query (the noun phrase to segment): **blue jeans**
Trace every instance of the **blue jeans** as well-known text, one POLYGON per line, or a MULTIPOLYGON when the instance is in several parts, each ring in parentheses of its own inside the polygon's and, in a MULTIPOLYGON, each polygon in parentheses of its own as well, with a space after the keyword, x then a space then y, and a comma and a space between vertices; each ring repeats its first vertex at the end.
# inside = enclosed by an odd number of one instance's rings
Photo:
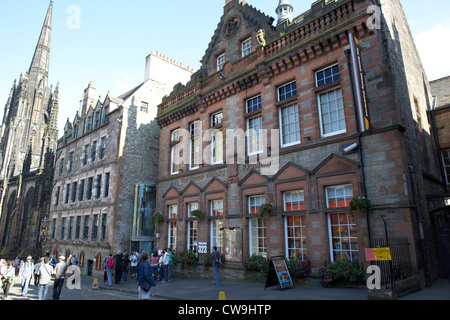
POLYGON ((108 284, 110 286, 112 286, 112 279, 113 269, 107 268, 106 271, 107 272, 108 284))
POLYGON ((48 284, 41 285, 41 284, 39 285, 38 298, 40 300, 45 300, 47 295, 49 284, 47 283, 48 284))
POLYGON ((220 278, 219 271, 220 265, 214 265, 214 270, 215 280, 215 284, 218 285, 220 284, 220 278))
POLYGON ((27 294, 29 285, 31 279, 31 275, 27 277, 23 277, 22 280, 22 294, 27 294))
POLYGON ((173 265, 171 264, 169 264, 168 267, 168 281, 172 281, 172 269, 173 265))
POLYGON ((151 266, 151 271, 156 282, 157 279, 158 273, 158 265, 153 265, 155 266, 151 266))

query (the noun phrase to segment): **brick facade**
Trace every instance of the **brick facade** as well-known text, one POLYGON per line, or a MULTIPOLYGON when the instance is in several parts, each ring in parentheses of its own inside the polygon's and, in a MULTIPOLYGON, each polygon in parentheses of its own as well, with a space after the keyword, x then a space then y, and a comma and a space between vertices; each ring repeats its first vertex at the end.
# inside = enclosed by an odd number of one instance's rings
POLYGON ((313 271, 318 272, 326 260, 334 260, 351 256, 365 263, 364 249, 370 246, 370 237, 385 237, 382 215, 388 219, 388 236, 408 238, 414 272, 427 280, 435 278, 434 232, 428 211, 428 196, 443 188, 435 156, 427 112, 431 99, 430 90, 399 1, 382 1, 380 29, 369 28, 368 1, 316 1, 309 10, 292 21, 285 21, 274 27, 273 20, 245 2, 236 0, 227 2, 221 19, 202 60, 202 68, 193 76, 188 84, 170 95, 158 106, 158 123, 161 129, 158 194, 158 209, 165 215, 165 223, 158 228, 160 237, 157 248, 170 246, 180 253, 193 246, 191 241, 207 241, 209 251, 214 244, 219 244, 235 268, 243 265, 254 252, 266 256, 302 254, 312 262, 313 271), (371 129, 362 130, 355 98, 353 67, 349 59, 351 34, 359 38, 371 129), (376 209, 368 219, 358 212, 347 217, 348 203, 353 197, 368 197, 376 209), (212 165, 210 153, 212 130, 223 131, 223 161, 212 165), (273 211, 260 223, 256 221, 254 202, 259 205, 264 202, 273 204, 273 211), (196 224, 190 223, 197 218, 188 216, 188 203, 197 203, 206 218, 196 224), (266 142, 247 134, 247 129, 254 125, 267 130, 268 134, 266 142), (335 217, 346 221, 351 240, 343 233, 339 235, 335 226, 335 217), (253 144, 262 142, 263 149, 257 158, 251 154, 253 144), (302 199, 294 209, 286 198, 294 195, 302 199), (217 125, 212 119, 217 112, 223 112, 223 121, 217 125), (276 130, 293 133, 294 137, 279 137, 276 130), (197 144, 204 157, 197 161, 195 152, 197 144), (345 196, 332 200, 334 192, 346 192, 345 196), (327 106, 337 108, 341 115, 331 114, 327 106), (174 154, 184 162, 174 167, 174 154), (217 200, 223 204, 223 210, 215 211, 217 200), (355 143, 359 147, 349 152, 343 151, 355 143), (251 52, 241 53, 251 42, 251 52), (290 229, 303 234, 291 236, 290 229), (300 221, 301 225, 291 225, 293 220, 300 221), (286 127, 287 121, 297 129, 286 127), (325 119, 329 116, 334 122, 330 123, 325 119), (173 140, 179 134, 184 138, 173 140), (169 216, 175 209, 178 214, 169 216), (283 116, 290 112, 293 117, 283 116))

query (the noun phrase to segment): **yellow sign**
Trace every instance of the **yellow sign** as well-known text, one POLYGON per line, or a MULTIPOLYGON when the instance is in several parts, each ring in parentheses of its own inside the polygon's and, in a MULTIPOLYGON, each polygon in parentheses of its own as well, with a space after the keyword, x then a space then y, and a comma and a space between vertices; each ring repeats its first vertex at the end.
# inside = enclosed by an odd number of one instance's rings
POLYGON ((95 278, 93 282, 92 289, 98 289, 98 279, 95 278))
POLYGON ((390 250, 390 248, 374 248, 375 259, 378 261, 388 261, 392 260, 390 250))
POLYGON ((390 250, 390 248, 366 248, 366 257, 367 261, 390 261, 392 260, 390 250))

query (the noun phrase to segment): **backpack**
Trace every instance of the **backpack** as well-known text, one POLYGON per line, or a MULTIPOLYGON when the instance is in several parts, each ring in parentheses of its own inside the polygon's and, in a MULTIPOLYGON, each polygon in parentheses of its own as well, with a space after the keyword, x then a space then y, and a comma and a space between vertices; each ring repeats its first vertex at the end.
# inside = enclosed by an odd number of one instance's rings
POLYGON ((112 269, 113 267, 114 269, 114 259, 112 258, 110 258, 108 263, 108 267, 112 269))

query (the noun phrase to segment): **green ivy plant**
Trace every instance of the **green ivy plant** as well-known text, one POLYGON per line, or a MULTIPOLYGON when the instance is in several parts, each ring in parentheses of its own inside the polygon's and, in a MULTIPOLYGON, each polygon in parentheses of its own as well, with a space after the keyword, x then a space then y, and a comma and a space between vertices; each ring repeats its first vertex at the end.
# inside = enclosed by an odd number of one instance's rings
POLYGON ((359 211, 367 216, 371 214, 373 210, 373 206, 370 200, 364 197, 359 197, 351 200, 350 205, 349 203, 349 208, 348 212, 359 211))
POLYGON ((162 225, 164 221, 164 218, 162 213, 158 212, 154 212, 151 219, 152 224, 154 225, 159 224, 157 225, 162 225))
POLYGON ((198 218, 199 220, 203 220, 204 218, 204 213, 202 211, 198 210, 194 210, 190 212, 191 216, 198 218))
POLYGON ((259 209, 259 216, 262 218, 264 218, 271 213, 273 208, 271 203, 264 203, 259 209))

